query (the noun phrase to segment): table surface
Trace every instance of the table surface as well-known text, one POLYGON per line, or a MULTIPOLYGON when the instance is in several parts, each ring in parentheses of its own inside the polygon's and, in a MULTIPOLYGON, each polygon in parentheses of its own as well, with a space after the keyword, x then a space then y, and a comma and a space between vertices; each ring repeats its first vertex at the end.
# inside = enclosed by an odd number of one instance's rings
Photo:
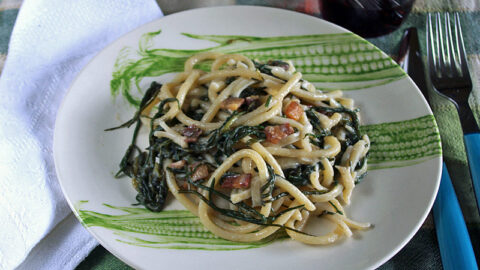
MULTIPOLYGON (((397 31, 385 36, 368 40, 390 55, 394 56, 404 29, 414 26, 418 28, 423 52, 425 52, 425 17, 428 12, 461 12, 461 18, 463 25, 465 43, 474 84, 474 92, 471 97, 472 106, 478 119, 480 108, 480 43, 480 24, 480 0, 460 0, 456 1, 444 0, 417 0, 412 12, 403 24, 397 31)), ((469 231, 478 261, 480 257, 480 220, 472 191, 471 182, 462 179, 468 179, 468 168, 462 142, 462 133, 453 105, 440 101, 435 101, 432 107, 442 134, 442 143, 444 155, 469 231)), ((430 214, 426 221, 410 242, 396 255, 378 269, 441 269, 442 265, 434 227, 432 215, 430 214)), ((305 12, 304 1, 270 0, 204 0, 200 1, 190 0, 173 1, 169 0, 157 0, 165 15, 188 9, 209 6, 238 4, 270 6, 290 9, 305 12)), ((22 0, 0 0, 0 69, 2 68, 8 53, 8 43, 22 0)), ((99 245, 76 269, 132 269, 99 245)), ((317 15, 316 10, 309 10, 317 15)))

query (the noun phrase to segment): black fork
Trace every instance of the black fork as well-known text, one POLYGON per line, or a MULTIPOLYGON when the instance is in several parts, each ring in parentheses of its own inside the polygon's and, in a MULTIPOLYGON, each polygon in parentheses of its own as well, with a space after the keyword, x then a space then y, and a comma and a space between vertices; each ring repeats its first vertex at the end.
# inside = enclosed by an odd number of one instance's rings
POLYGON ((468 102, 469 96, 472 90, 472 83, 469 72, 464 44, 463 40, 459 14, 455 13, 453 17, 453 27, 448 12, 444 16, 444 24, 440 14, 436 13, 433 20, 430 13, 427 19, 427 46, 428 62, 430 77, 434 90, 454 103, 457 109, 464 135, 464 140, 470 168, 471 175, 477 201, 477 209, 480 203, 480 131, 468 102))

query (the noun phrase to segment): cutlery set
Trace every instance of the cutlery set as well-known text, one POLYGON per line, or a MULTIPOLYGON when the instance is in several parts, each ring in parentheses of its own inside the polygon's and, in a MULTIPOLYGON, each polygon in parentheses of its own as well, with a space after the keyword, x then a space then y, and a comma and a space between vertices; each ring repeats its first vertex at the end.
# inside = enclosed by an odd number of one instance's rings
MULTIPOLYGON (((452 102, 457 109, 464 135, 464 141, 473 185, 477 201, 477 206, 480 205, 480 131, 468 102, 469 96, 472 90, 472 83, 468 68, 460 21, 458 13, 453 14, 453 20, 448 13, 444 14, 443 23, 441 14, 428 14, 426 31, 428 72, 433 91, 452 102)), ((447 168, 443 162, 441 182, 433 208, 433 214, 442 261, 444 269, 478 269, 477 263, 468 232, 447 168)), ((429 102, 429 97, 426 78, 416 28, 407 29, 400 45, 398 61, 419 88, 427 101, 429 102)))

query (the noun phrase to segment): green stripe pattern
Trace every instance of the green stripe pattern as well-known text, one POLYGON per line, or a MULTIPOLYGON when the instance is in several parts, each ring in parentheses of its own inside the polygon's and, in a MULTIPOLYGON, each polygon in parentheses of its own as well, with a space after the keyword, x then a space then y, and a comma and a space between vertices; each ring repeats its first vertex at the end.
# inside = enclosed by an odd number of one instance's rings
POLYGON ((356 87, 364 87, 369 84, 359 86, 361 82, 381 80, 388 78, 397 78, 403 76, 403 71, 386 55, 366 41, 351 33, 331 34, 294 36, 270 37, 265 38, 241 36, 216 36, 186 35, 193 38, 207 40, 219 43, 218 51, 229 53, 240 53, 252 59, 263 61, 274 59, 287 59, 293 62, 298 71, 302 72, 304 78, 312 82, 320 83, 333 82, 356 82, 356 87))
POLYGON ((422 117, 405 121, 362 126, 361 131, 369 135, 371 142, 371 146, 368 158, 369 169, 379 169, 384 168, 406 166, 421 162, 428 159, 442 155, 440 135, 433 115, 428 115, 422 117))
POLYGON ((89 227, 101 227, 112 230, 120 237, 116 241, 132 245, 154 248, 175 249, 221 250, 236 250, 256 248, 270 244, 275 240, 285 239, 286 235, 284 232, 278 233, 273 236, 259 242, 247 243, 234 242, 222 239, 207 230, 201 223, 198 217, 185 210, 171 210, 155 213, 143 208, 125 207, 118 207, 106 204, 104 206, 124 212, 124 214, 116 215, 103 214, 98 212, 85 210, 79 208, 88 201, 81 201, 76 207, 79 218, 84 226, 89 227))
POLYGON ((264 60, 275 59, 292 60, 299 71, 303 74, 304 78, 314 83, 318 87, 325 90, 336 89, 346 90, 361 89, 386 84, 404 77, 405 73, 395 62, 373 45, 356 35, 351 33, 292 36, 264 37, 220 35, 206 35, 182 34, 193 39, 206 40, 220 44, 210 48, 198 50, 182 50, 153 48, 154 44, 153 39, 162 33, 158 31, 144 34, 140 40, 138 50, 128 47, 121 49, 114 66, 113 77, 110 84, 112 96, 116 96, 121 93, 128 102, 136 106, 140 103, 142 90, 138 83, 144 78, 160 76, 164 74, 183 71, 183 66, 186 59, 194 54, 201 52, 213 51, 227 53, 238 53, 243 54, 253 59, 264 60))

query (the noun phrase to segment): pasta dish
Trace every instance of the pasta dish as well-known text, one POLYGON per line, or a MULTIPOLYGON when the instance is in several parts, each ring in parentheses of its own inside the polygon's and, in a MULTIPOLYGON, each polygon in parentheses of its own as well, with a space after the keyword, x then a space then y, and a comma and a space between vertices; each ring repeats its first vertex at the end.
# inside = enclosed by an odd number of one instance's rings
POLYGON ((359 114, 353 100, 343 96, 342 90, 323 92, 304 79, 290 61, 271 60, 265 63, 249 59, 241 55, 208 52, 192 56, 185 62, 184 70, 170 82, 163 84, 153 82, 141 101, 139 109, 131 120, 116 128, 135 126, 132 141, 121 161, 117 176, 126 175, 132 179, 132 185, 138 191, 137 202, 152 211, 162 211, 169 192, 190 211, 198 216, 203 225, 214 234, 227 240, 245 242, 258 241, 275 234, 279 230, 286 232, 293 239, 309 244, 330 244, 344 236, 351 236, 353 230, 370 228, 370 224, 353 221, 347 217, 344 206, 351 204, 352 191, 366 174, 370 142, 368 136, 359 131, 359 114), (336 228, 324 235, 313 235, 304 231, 308 221, 314 218, 328 219, 336 228), (141 149, 136 142, 143 126, 148 131, 148 147, 141 149))

